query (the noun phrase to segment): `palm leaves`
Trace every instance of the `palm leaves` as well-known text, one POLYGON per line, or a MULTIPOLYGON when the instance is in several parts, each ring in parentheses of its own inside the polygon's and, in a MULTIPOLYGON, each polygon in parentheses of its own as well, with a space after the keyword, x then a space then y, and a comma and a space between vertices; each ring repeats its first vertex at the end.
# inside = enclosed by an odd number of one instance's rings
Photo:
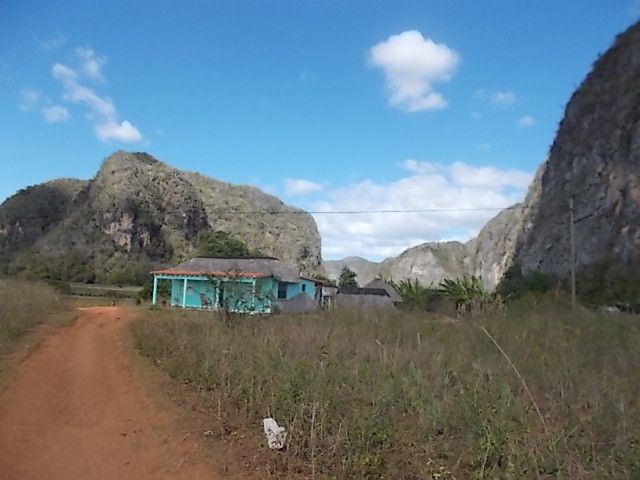
POLYGON ((437 290, 433 288, 433 284, 426 286, 419 283, 417 279, 412 280, 408 279, 404 279, 397 283, 390 279, 388 282, 402 298, 404 307, 408 309, 417 310, 425 310, 429 308, 429 304, 437 294, 437 290))
POLYGON ((441 295, 453 301, 459 313, 466 313, 476 309, 483 310, 488 306, 499 304, 499 299, 484 287, 481 277, 465 275, 461 278, 451 279, 444 279, 439 285, 439 291, 441 295))
POLYGON ((442 280, 435 288, 433 284, 427 285, 420 284, 417 279, 406 279, 399 282, 387 281, 398 293, 402 297, 404 308, 419 310, 429 310, 434 300, 438 297, 448 299, 454 304, 458 314, 471 313, 479 311, 485 311, 489 308, 494 309, 500 309, 502 305, 501 297, 488 291, 484 286, 481 277, 472 275, 465 275, 459 278, 442 280))

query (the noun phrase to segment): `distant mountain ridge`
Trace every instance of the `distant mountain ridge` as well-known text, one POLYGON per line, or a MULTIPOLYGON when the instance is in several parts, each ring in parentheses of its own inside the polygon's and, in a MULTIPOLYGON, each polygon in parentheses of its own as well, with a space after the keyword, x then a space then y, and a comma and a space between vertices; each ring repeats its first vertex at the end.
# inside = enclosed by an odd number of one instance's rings
POLYGON ((282 259, 308 274, 322 273, 320 257, 320 239, 315 222, 309 213, 285 205, 282 201, 251 186, 229 184, 192 172, 184 172, 170 167, 148 154, 118 151, 107 158, 94 178, 88 181, 71 179, 55 180, 21 190, 0 205, 0 271, 37 277, 68 280, 108 282, 121 281, 128 277, 143 277, 151 267, 169 265, 183 260, 195 254, 198 235, 205 230, 222 230, 245 242, 251 250, 282 259))
POLYGON ((437 284, 445 278, 456 278, 465 275, 481 276, 488 289, 495 289, 505 271, 510 265, 517 236, 522 219, 522 205, 517 204, 504 210, 488 222, 475 238, 465 243, 456 241, 442 242, 429 242, 409 248, 396 257, 391 257, 379 262, 372 262, 360 257, 350 257, 340 260, 324 262, 324 267, 330 279, 337 279, 341 269, 345 266, 356 272, 358 284, 363 285, 378 277, 398 281, 406 279, 417 280, 423 284, 437 284))

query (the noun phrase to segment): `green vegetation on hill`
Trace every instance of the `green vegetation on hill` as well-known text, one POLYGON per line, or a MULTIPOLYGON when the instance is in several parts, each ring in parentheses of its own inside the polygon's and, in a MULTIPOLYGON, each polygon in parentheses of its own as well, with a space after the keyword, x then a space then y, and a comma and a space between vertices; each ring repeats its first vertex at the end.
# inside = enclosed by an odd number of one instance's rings
POLYGON ((200 395, 201 407, 210 412, 214 436, 240 429, 254 443, 260 472, 278 477, 298 474, 337 479, 368 478, 571 478, 594 479, 635 478, 640 472, 640 383, 636 380, 640 363, 640 325, 635 317, 599 315, 582 309, 573 313, 568 305, 543 298, 510 304, 505 312, 465 317, 457 321, 423 313, 336 311, 304 316, 281 316, 277 319, 241 318, 228 327, 209 313, 154 311, 132 325, 137 348, 181 383, 191 384, 200 395), (286 451, 269 454, 264 447, 261 419, 270 415, 289 430, 286 451))
POLYGON ((263 256, 260 252, 251 251, 243 241, 235 238, 227 232, 219 231, 205 231, 200 234, 198 244, 198 253, 200 256, 215 257, 240 258, 263 256))

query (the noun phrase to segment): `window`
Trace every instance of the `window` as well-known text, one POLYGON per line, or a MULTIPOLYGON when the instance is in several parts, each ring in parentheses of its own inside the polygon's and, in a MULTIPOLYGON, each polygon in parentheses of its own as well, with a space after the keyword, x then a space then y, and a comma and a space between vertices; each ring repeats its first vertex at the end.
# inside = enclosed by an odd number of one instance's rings
POLYGON ((280 299, 286 299, 287 295, 287 284, 284 282, 279 282, 278 285, 278 293, 277 298, 280 299))
POLYGON ((304 292, 306 292, 306 284, 303 283, 301 287, 301 291, 304 292))

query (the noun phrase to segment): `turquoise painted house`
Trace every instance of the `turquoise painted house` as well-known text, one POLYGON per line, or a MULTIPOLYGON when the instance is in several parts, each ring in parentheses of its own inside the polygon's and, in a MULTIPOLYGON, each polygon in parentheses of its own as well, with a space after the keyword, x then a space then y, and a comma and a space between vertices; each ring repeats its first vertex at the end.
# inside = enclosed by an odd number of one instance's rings
POLYGON ((321 290, 313 279, 301 277, 298 271, 278 259, 269 257, 251 258, 215 258, 197 257, 182 263, 172 268, 151 272, 154 276, 152 303, 157 304, 158 280, 169 280, 171 284, 171 293, 170 302, 172 306, 187 308, 212 309, 216 310, 227 309, 232 312, 247 313, 304 312, 318 308, 321 303, 321 290))

